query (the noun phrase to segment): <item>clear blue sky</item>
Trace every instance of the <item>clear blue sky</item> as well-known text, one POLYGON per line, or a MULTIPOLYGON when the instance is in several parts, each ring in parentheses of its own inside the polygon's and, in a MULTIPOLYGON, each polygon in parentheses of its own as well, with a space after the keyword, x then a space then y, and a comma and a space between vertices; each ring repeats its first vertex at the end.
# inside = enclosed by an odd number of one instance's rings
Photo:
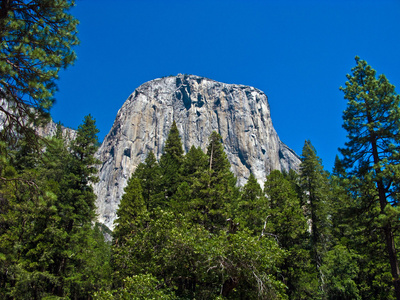
POLYGON ((347 75, 355 65, 354 56, 358 55, 376 69, 379 74, 384 73, 400 93, 400 1, 396 0, 342 0, 320 1, 216 0, 212 1, 170 0, 76 0, 76 6, 71 12, 80 21, 79 30, 80 45, 75 48, 78 58, 74 66, 62 71, 58 83, 57 101, 52 110, 53 119, 75 129, 89 112, 96 119, 101 141, 111 128, 118 110, 130 94, 142 83, 160 77, 182 73, 198 75, 226 83, 243 84, 253 86, 265 92, 269 99, 273 124, 281 140, 300 155, 305 139, 310 139, 327 170, 331 171, 335 156, 346 140, 346 133, 342 128, 342 112, 347 104, 338 88, 345 85, 347 75))

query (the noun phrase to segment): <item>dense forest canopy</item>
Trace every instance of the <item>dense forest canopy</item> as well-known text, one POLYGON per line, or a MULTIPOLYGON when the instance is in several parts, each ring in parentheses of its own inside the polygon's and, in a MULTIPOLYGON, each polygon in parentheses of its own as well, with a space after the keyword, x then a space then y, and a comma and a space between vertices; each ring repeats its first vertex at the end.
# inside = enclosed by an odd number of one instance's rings
POLYGON ((0 14, 1 38, 0 65, 3 121, 0 150, 0 298, 5 299, 400 299, 399 269, 397 256, 399 219, 398 196, 399 189, 400 97, 384 75, 376 76, 376 70, 356 56, 356 64, 342 90, 348 105, 343 115, 344 127, 348 133, 348 141, 341 150, 342 158, 337 157, 332 173, 325 170, 310 140, 304 142, 299 173, 271 171, 261 187, 252 174, 243 187, 238 187, 218 131, 211 134, 205 152, 193 146, 185 155, 177 126, 173 121, 160 161, 151 152, 130 177, 120 204, 113 233, 95 221, 95 196, 92 186, 97 180, 96 165, 102 163, 94 157, 98 144, 95 120, 91 115, 85 117, 74 140, 65 139, 60 123, 54 137, 35 138, 34 124, 44 121, 51 105, 58 69, 72 63, 74 55, 70 47, 77 43, 75 32, 76 21, 68 12, 72 1, 34 1, 8 0, 1 3, 0 14), (112 234, 111 242, 104 239, 105 234, 112 234))

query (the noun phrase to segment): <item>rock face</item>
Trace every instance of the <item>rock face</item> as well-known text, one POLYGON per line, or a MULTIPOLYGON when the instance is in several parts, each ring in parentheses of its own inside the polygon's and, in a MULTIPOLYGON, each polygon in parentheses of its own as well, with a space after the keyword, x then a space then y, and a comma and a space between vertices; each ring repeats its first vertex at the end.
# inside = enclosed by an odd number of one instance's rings
POLYGON ((153 151, 159 160, 173 120, 177 123, 185 152, 193 145, 206 149, 209 137, 213 131, 219 132, 222 136, 225 149, 233 171, 238 178, 238 184, 243 186, 251 171, 261 184, 271 170, 297 170, 300 162, 299 157, 280 140, 272 125, 267 97, 262 91, 252 87, 241 85, 227 84, 196 76, 180 75, 153 80, 138 87, 129 97, 119 111, 112 127, 98 151, 97 156, 103 163, 99 169, 99 182, 94 187, 97 197, 97 210, 99 221, 112 229, 118 206, 128 179, 139 163, 144 161, 149 151, 153 151))
MULTIPOLYGON (((55 135, 57 131, 57 124, 55 123, 51 120, 51 121, 44 126, 45 127, 39 127, 37 130, 37 134, 38 132, 39 136, 46 137, 50 137, 55 136, 55 135)), ((66 140, 67 144, 68 143, 75 139, 77 134, 77 131, 73 129, 62 126, 61 125, 63 138, 66 140)))
MULTIPOLYGON (((42 137, 51 137, 55 135, 57 130, 57 124, 50 120, 45 126, 35 127, 35 130, 38 135, 42 137)), ((64 137, 68 143, 75 139, 77 134, 76 130, 62 126, 61 126, 63 138, 64 137)), ((0 131, 4 129, 5 127, 9 125, 6 115, 3 111, 0 111, 0 131)), ((12 105, 10 105, 8 101, 0 98, 0 105, 2 110, 9 111, 13 111, 12 105)), ((26 122, 23 118, 22 123, 26 122)), ((30 126, 27 123, 26 126, 30 126)), ((15 116, 12 112, 11 114, 15 116)))

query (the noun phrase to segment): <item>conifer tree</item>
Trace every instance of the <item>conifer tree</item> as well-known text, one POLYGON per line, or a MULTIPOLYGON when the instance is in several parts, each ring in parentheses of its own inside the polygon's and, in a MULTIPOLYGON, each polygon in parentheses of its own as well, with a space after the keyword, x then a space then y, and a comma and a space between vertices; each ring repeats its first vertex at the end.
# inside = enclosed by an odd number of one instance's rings
POLYGON ((209 160, 208 167, 208 174, 204 174, 201 180, 202 187, 198 198, 199 201, 197 209, 201 211, 201 217, 204 224, 209 230, 214 231, 221 228, 227 224, 225 220, 229 217, 228 213, 230 210, 229 203, 233 203, 236 202, 239 195, 238 189, 236 186, 236 178, 230 170, 230 165, 223 147, 222 138, 217 132, 213 132, 209 138, 209 144, 207 148, 207 155, 209 160))
MULTIPOLYGON (((230 164, 224 151, 222 142, 222 138, 220 134, 214 131, 209 138, 209 144, 207 148, 207 154, 209 158, 209 169, 213 171, 213 176, 212 176, 215 180, 219 180, 223 176, 230 172, 230 164)), ((234 179, 229 178, 233 181, 234 179)))
POLYGON ((99 162, 94 156, 98 146, 98 141, 97 137, 98 129, 96 128, 95 121, 90 115, 84 117, 83 123, 78 127, 76 139, 71 142, 70 150, 71 154, 68 157, 66 174, 60 184, 60 192, 57 203, 59 210, 64 212, 65 216, 61 221, 67 234, 74 232, 83 226, 90 225, 95 216, 95 195, 91 184, 99 181, 96 175, 97 171, 95 167, 99 162))
POLYGON ((332 235, 336 243, 327 254, 323 269, 325 276, 325 288, 330 299, 355 299, 359 297, 363 299, 395 299, 391 281, 390 267, 387 263, 384 238, 380 223, 377 217, 379 213, 379 206, 377 202, 374 208, 366 201, 360 201, 370 193, 367 191, 363 197, 359 189, 347 173, 342 160, 337 156, 330 181, 332 193, 331 202, 332 235))
POLYGON ((365 214, 370 214, 377 209, 377 214, 373 213, 373 219, 378 220, 382 229, 383 239, 386 245, 386 252, 390 266, 396 299, 400 299, 400 276, 395 239, 395 232, 399 222, 399 215, 398 196, 400 177, 400 166, 399 162, 400 148, 400 96, 396 94, 395 88, 383 74, 376 77, 376 72, 367 62, 356 57, 356 65, 352 70, 352 74, 346 76, 348 80, 345 87, 340 88, 344 93, 344 98, 348 101, 346 109, 343 114, 344 128, 348 133, 348 140, 341 151, 344 157, 344 165, 347 169, 361 201, 365 203, 365 214))
POLYGON ((141 185, 139 179, 132 176, 124 190, 124 194, 121 200, 117 213, 116 225, 113 232, 113 245, 112 249, 114 278, 114 284, 119 286, 123 284, 124 277, 125 278, 132 275, 137 272, 136 259, 136 255, 135 251, 134 242, 137 234, 143 227, 144 223, 146 220, 147 209, 143 198, 141 185))
POLYGON ((0 111, 5 117, 4 130, 0 132, 0 140, 6 140, 10 143, 14 143, 17 136, 24 135, 29 138, 31 143, 36 143, 36 135, 31 123, 38 123, 49 116, 48 112, 54 101, 54 94, 56 90, 55 80, 57 79, 59 70, 67 67, 73 63, 76 57, 72 47, 78 44, 77 33, 77 27, 78 21, 69 13, 69 9, 73 6, 74 2, 70 0, 36 0, 32 1, 22 0, 9 0, 1 2, 0 9, 0 60, 0 101, 5 101, 0 107, 0 111))
POLYGON ((302 152, 300 170, 300 179, 303 195, 303 203, 306 213, 306 217, 310 223, 310 249, 316 274, 321 278, 319 269, 322 264, 324 254, 328 249, 331 238, 330 235, 330 222, 328 218, 329 212, 329 195, 328 174, 323 169, 320 158, 316 155, 316 151, 310 141, 306 139, 302 152))
POLYGON ((172 200, 172 205, 173 209, 188 216, 190 214, 192 219, 196 213, 193 210, 193 206, 196 201, 195 199, 199 197, 204 186, 203 183, 208 179, 208 159, 206 154, 202 151, 200 147, 197 148, 192 146, 184 158, 181 170, 182 174, 182 180, 172 200))
MULTIPOLYGON (((18 183, 14 188, 7 188, 9 209, 1 216, 7 225, 1 233, 0 242, 0 248, 6 247, 5 258, 11 263, 0 269, 6 271, 8 275, 2 290, 5 299, 12 297, 20 299, 39 299, 52 296, 76 298, 89 297, 106 273, 106 265, 94 258, 102 256, 99 248, 105 248, 104 241, 95 237, 93 233, 92 222, 94 215, 94 194, 90 186, 81 184, 92 179, 91 165, 85 167, 79 158, 69 151, 63 141, 53 137, 46 144, 45 150, 37 160, 36 164, 27 168, 22 168, 13 184, 18 183), (29 176, 30 180, 26 181, 24 176, 29 176), (18 227, 12 224, 17 221, 18 227)), ((86 147, 81 147, 81 153, 85 153, 83 162, 96 162, 89 157, 94 154, 95 149, 88 150, 91 143, 86 143, 86 147)), ((86 139, 82 139, 88 121, 78 129, 79 145, 84 146, 86 139)), ((89 132, 97 131, 94 126, 89 132)))
POLYGON ((286 255, 280 267, 281 273, 278 277, 282 278, 283 283, 288 287, 288 295, 290 299, 312 299, 318 294, 315 293, 316 285, 312 277, 308 275, 311 266, 308 253, 305 248, 307 237, 307 222, 303 214, 299 199, 291 184, 279 170, 274 170, 267 176, 265 184, 264 192, 267 198, 268 208, 265 218, 265 225, 263 230, 263 234, 268 234, 276 238, 280 247, 286 251, 286 255))
POLYGON ((208 168, 209 161, 207 155, 202 151, 200 147, 197 148, 193 145, 185 156, 182 167, 182 172, 183 180, 192 183, 195 178, 199 178, 201 174, 205 172, 208 168))
POLYGON ((347 179, 348 176, 341 160, 336 156, 332 173, 329 182, 331 192, 331 207, 332 235, 335 240, 335 243, 349 239, 351 234, 356 230, 356 225, 354 221, 355 216, 357 216, 357 203, 351 195, 351 188, 347 179))
POLYGON ((252 231, 256 235, 260 235, 262 231, 265 220, 267 216, 267 203, 266 199, 263 194, 263 190, 257 181, 253 173, 251 173, 246 184, 242 188, 240 193, 240 197, 234 209, 235 211, 234 215, 238 220, 242 227, 246 227, 252 231))
POLYGON ((82 285, 84 285, 88 275, 80 271, 86 265, 86 259, 84 255, 75 256, 71 256, 71 252, 82 253, 83 249, 89 249, 91 246, 89 237, 92 231, 92 222, 95 216, 95 196, 91 183, 97 182, 98 178, 96 176, 97 171, 95 167, 99 162, 94 156, 98 146, 97 134, 98 130, 92 117, 88 115, 84 119, 82 124, 78 127, 76 139, 70 144, 70 155, 67 156, 65 173, 60 182, 57 197, 57 201, 55 205, 58 215, 62 216, 57 223, 57 229, 59 233, 63 238, 62 243, 58 245, 58 250, 54 257, 54 269, 57 275, 62 278, 61 283, 55 288, 55 294, 59 296, 72 295, 79 295, 82 285))
POLYGON ((114 240, 122 239, 135 230, 140 222, 140 220, 144 217, 147 210, 143 197, 141 183, 139 179, 132 176, 129 180, 127 185, 124 190, 124 195, 123 195, 119 206, 117 210, 117 215, 118 217, 115 222, 116 224, 113 234, 114 240))
POLYGON ((170 131, 163 150, 163 154, 160 159, 160 165, 163 171, 162 174, 162 183, 164 191, 164 195, 165 199, 171 197, 175 192, 179 184, 180 179, 180 173, 183 160, 183 149, 181 140, 179 136, 179 132, 175 121, 173 121, 170 131))
POLYGON ((151 150, 147 156, 144 162, 139 164, 132 176, 136 178, 140 179, 140 183, 143 191, 143 197, 148 211, 150 212, 158 206, 162 204, 157 202, 160 197, 159 195, 161 191, 161 170, 159 165, 153 152, 151 150))

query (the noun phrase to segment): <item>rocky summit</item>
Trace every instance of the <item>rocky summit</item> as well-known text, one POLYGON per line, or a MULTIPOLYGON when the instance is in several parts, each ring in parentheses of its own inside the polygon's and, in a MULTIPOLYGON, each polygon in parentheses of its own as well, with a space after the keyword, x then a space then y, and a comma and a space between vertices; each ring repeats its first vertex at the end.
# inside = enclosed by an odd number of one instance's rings
POLYGON ((98 151, 96 156, 103 162, 99 169, 99 181, 94 187, 97 197, 97 210, 99 221, 112 229, 116 218, 116 212, 128 180, 138 164, 144 161, 149 151, 153 151, 158 160, 163 152, 163 147, 174 119, 179 129, 185 153, 192 145, 206 149, 209 137, 214 130, 222 136, 224 147, 234 173, 238 178, 238 184, 243 186, 251 171, 261 184, 272 169, 287 171, 291 169, 298 170, 300 159, 291 149, 281 142, 272 124, 267 96, 261 91, 253 87, 234 84, 226 84, 195 75, 179 75, 152 80, 138 87, 128 98, 119 111, 112 127, 98 151))

